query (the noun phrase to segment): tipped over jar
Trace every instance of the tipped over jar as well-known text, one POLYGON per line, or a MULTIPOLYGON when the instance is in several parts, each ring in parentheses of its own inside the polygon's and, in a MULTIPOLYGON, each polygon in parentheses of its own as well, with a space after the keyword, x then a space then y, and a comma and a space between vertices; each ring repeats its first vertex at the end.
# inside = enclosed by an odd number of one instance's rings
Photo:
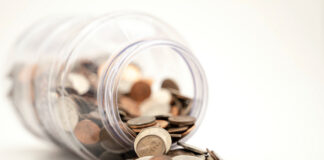
MULTIPOLYGON (((161 128, 169 133, 171 140, 162 140, 163 144, 169 148, 178 141, 186 141, 197 129, 202 120, 207 100, 207 82, 202 68, 187 46, 184 40, 170 27, 160 20, 146 14, 129 12, 113 13, 99 17, 82 16, 76 17, 51 18, 42 20, 29 27, 13 47, 12 53, 13 59, 10 63, 10 72, 8 76, 12 83, 9 94, 9 98, 26 128, 36 136, 50 141, 75 153, 85 159, 106 159, 107 155, 122 154, 124 159, 131 158, 132 152, 140 144, 145 145, 145 141, 136 142, 135 138, 146 128, 161 128)), ((157 132, 157 136, 164 132, 157 132)))

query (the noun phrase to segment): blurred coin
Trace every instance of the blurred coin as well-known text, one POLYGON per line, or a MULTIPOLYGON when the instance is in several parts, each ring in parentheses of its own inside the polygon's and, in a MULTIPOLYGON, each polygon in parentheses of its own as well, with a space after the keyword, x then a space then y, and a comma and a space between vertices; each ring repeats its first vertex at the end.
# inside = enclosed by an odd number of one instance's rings
POLYGON ((144 81, 136 81, 138 82, 134 83, 131 89, 130 93, 130 97, 133 99, 138 102, 142 102, 143 101, 149 97, 150 97, 151 93, 151 88, 149 84, 144 81))
POLYGON ((178 86, 173 80, 169 79, 165 79, 162 83, 161 87, 164 88, 169 89, 173 89, 179 91, 179 87, 178 86))
POLYGON ((156 121, 159 125, 161 128, 166 128, 169 124, 169 122, 165 120, 156 120, 156 121))
POLYGON ((101 130, 98 125, 90 120, 86 119, 81 121, 80 121, 77 125, 74 130, 74 133, 76 137, 81 143, 86 144, 88 145, 95 144, 100 141, 100 132, 101 130))
POLYGON ((111 153, 106 151, 107 152, 103 152, 100 156, 99 159, 102 160, 123 160, 123 158, 118 154, 111 153))
POLYGON ((202 159, 195 156, 183 155, 178 155, 180 156, 176 156, 171 159, 173 160, 202 160, 202 159))
POLYGON ((136 128, 136 126, 141 126, 154 123, 156 119, 155 117, 151 116, 143 116, 135 118, 134 118, 128 121, 127 122, 127 123, 131 128, 134 127, 136 128))
POLYGON ((82 95, 86 93, 90 88, 90 84, 88 80, 84 75, 76 73, 69 73, 68 75, 68 79, 71 83, 72 86, 71 87, 77 91, 79 95, 82 95))
POLYGON ((168 152, 168 155, 172 157, 180 155, 184 155, 195 156, 195 154, 191 152, 187 151, 183 149, 175 149, 177 150, 172 150, 168 152))
POLYGON ((166 155, 162 155, 160 156, 155 156, 150 159, 151 160, 172 160, 172 158, 166 155))
POLYGON ((195 123, 196 119, 196 118, 189 116, 171 116, 173 117, 169 117, 169 119, 168 119, 171 124, 178 125, 193 125, 195 123))
POLYGON ((61 122, 62 127, 65 131, 69 131, 73 130, 76 126, 79 120, 79 116, 78 107, 76 103, 70 98, 66 97, 61 97, 57 99, 56 104, 54 107, 55 114, 57 115, 57 119, 61 122))
POLYGON ((220 158, 218 158, 218 156, 214 153, 215 152, 208 149, 207 150, 207 151, 210 157, 212 157, 213 160, 220 160, 220 158))
POLYGON ((192 126, 188 129, 188 130, 183 133, 182 132, 182 137, 187 136, 195 127, 195 125, 194 125, 192 126))
POLYGON ((126 150, 125 149, 107 132, 106 128, 101 128, 100 134, 99 138, 100 136, 100 145, 106 150, 112 153, 121 153, 126 150))
POLYGON ((191 145, 181 142, 177 142, 177 144, 181 146, 185 149, 191 151, 195 153, 201 154, 205 154, 208 152, 204 150, 203 150, 191 145))
POLYGON ((190 127, 186 126, 182 126, 184 127, 170 128, 166 130, 170 133, 179 133, 180 131, 180 133, 185 131, 190 127))
POLYGON ((146 157, 137 158, 136 160, 149 160, 154 156, 144 156, 146 157))
POLYGON ((141 115, 146 116, 150 116, 165 115, 169 114, 170 110, 170 105, 167 103, 160 102, 152 98, 149 98, 140 104, 140 107, 139 105, 141 115))
POLYGON ((120 96, 119 99, 120 104, 119 105, 120 108, 125 109, 123 110, 134 116, 140 116, 140 110, 138 105, 137 102, 130 98, 125 96, 120 96))

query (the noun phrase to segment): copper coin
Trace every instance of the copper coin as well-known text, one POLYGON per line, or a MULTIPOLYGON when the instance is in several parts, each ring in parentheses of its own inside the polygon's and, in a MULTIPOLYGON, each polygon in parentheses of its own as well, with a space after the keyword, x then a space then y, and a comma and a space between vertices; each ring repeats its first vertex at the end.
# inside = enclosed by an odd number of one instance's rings
POLYGON ((169 89, 173 89, 179 91, 179 87, 178 86, 173 80, 169 79, 165 79, 162 83, 161 87, 164 88, 169 89))
POLYGON ((147 82, 143 81, 136 81, 138 82, 134 83, 131 89, 130 93, 130 97, 136 101, 138 102, 142 102, 143 101, 149 97, 150 97, 151 93, 151 88, 149 84, 147 82))
POLYGON ((121 108, 128 113, 134 116, 140 116, 140 110, 137 102, 130 98, 125 96, 120 96, 119 101, 120 102, 119 107, 121 108))
POLYGON ((98 142, 99 142, 100 138, 100 129, 97 124, 93 122, 90 120, 85 119, 85 120, 80 121, 77 125, 74 130, 74 133, 76 137, 81 143, 86 144, 94 144, 98 142))
POLYGON ((159 125, 161 128, 166 128, 169 124, 169 122, 165 120, 156 120, 156 121, 159 125))
POLYGON ((216 157, 216 153, 215 155, 214 151, 210 150, 207 148, 207 152, 209 153, 209 157, 210 155, 213 159, 214 160, 220 160, 220 157, 219 159, 217 155, 216 157))
POLYGON ((167 131, 170 133, 177 133, 186 131, 189 127, 187 126, 182 126, 184 127, 173 128, 169 128, 167 131))
POLYGON ((169 119, 168 119, 171 124, 178 125, 193 125, 195 123, 196 119, 195 117, 187 116, 171 116, 173 117, 169 117, 169 119))
POLYGON ((130 128, 126 125, 124 126, 125 128, 125 130, 133 136, 136 137, 136 133, 130 128))
POLYGON ((170 111, 173 116, 178 116, 180 111, 178 106, 172 106, 171 109, 171 111, 170 111))
POLYGON ((153 123, 155 122, 156 118, 152 116, 143 116, 135 118, 134 118, 128 121, 127 122, 127 123, 130 127, 135 126, 141 126, 153 123))
POLYGON ((138 133, 145 129, 149 127, 154 127, 152 126, 157 127, 161 127, 159 123, 155 122, 154 125, 149 126, 145 127, 137 128, 131 128, 134 132, 138 133))
POLYGON ((195 125, 193 125, 193 126, 183 133, 182 132, 182 137, 183 137, 189 134, 195 127, 195 125))

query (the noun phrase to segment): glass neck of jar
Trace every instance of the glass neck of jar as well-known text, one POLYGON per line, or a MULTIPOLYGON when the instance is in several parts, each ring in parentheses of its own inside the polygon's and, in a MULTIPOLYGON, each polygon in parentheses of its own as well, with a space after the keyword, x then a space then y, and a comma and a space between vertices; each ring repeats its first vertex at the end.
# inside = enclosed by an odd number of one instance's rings
POLYGON ((135 138, 126 128, 125 124, 121 120, 118 109, 118 85, 120 78, 120 72, 131 62, 133 58, 141 52, 148 49, 156 47, 166 47, 174 51, 174 53, 179 55, 185 62, 188 69, 190 71, 193 84, 193 91, 194 89, 192 108, 190 115, 197 118, 196 125, 196 129, 183 139, 183 141, 190 138, 197 129, 203 118, 206 107, 208 93, 207 88, 207 83, 205 75, 203 70, 201 66, 193 55, 189 49, 178 43, 170 40, 155 39, 153 40, 146 40, 134 42, 123 49, 108 60, 106 67, 99 82, 98 95, 98 104, 100 113, 103 120, 104 126, 114 139, 121 145, 125 148, 132 148, 135 138))

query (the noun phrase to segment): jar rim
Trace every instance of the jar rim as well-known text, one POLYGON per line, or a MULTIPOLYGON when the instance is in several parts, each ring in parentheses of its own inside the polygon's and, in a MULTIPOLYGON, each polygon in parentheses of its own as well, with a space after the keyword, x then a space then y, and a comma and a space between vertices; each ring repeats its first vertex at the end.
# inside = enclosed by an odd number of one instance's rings
POLYGON ((117 99, 118 95, 118 88, 119 78, 118 73, 124 69, 131 61, 134 57, 136 55, 142 51, 154 47, 168 47, 172 49, 177 54, 186 62, 187 66, 190 71, 193 82, 194 91, 193 104, 193 109, 198 108, 192 112, 191 115, 197 118, 196 127, 190 134, 180 140, 185 141, 189 139, 197 130, 201 123, 205 113, 208 96, 207 82, 205 74, 201 66, 190 50, 181 44, 170 40, 162 39, 151 39, 149 40, 144 40, 135 42, 129 45, 116 54, 108 63, 107 61, 106 69, 99 83, 99 87, 97 95, 98 100, 99 110, 104 121, 104 125, 107 130, 111 131, 112 136, 116 137, 125 148, 133 147, 133 144, 135 139, 125 128, 125 124, 121 125, 121 119, 119 115, 117 99))

